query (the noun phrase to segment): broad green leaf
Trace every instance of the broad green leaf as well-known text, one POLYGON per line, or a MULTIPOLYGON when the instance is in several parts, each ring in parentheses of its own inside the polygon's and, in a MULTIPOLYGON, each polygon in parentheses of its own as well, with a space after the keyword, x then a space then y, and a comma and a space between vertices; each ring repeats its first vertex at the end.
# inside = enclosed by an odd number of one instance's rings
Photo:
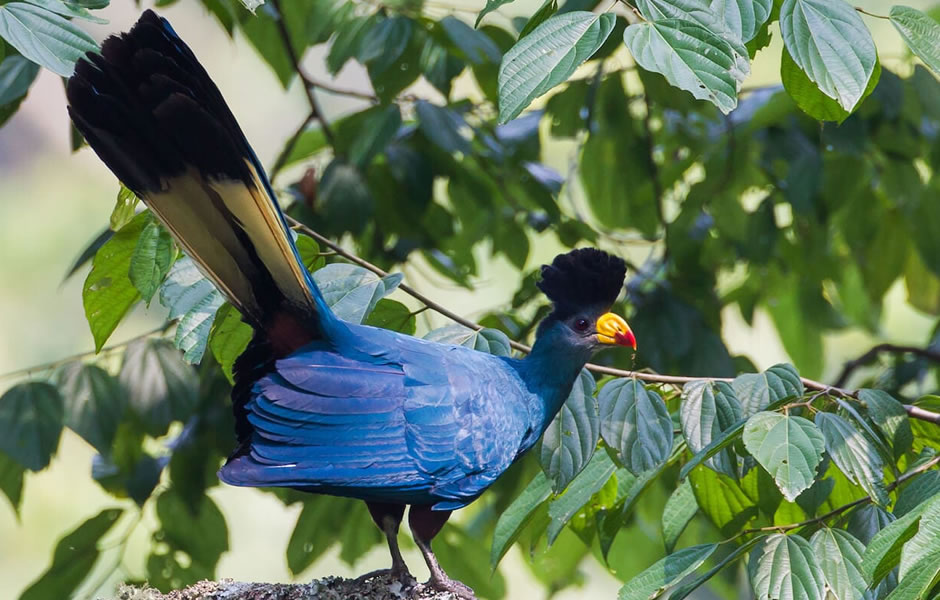
POLYGON ((233 368, 236 360, 242 353, 252 339, 253 333, 252 327, 243 321, 240 313, 232 305, 225 303, 218 310, 209 333, 208 346, 230 383, 234 383, 233 368))
POLYGON ((773 534, 765 539, 763 543, 753 550, 749 559, 748 568, 751 585, 759 600, 787 599, 792 600, 825 600, 825 579, 812 546, 804 539, 798 535, 773 534))
POLYGON ((52 598, 70 598, 76 590, 91 572, 100 553, 98 546, 99 541, 113 526, 124 512, 120 509, 105 509, 60 539, 53 554, 52 563, 46 571, 20 595, 19 600, 48 600, 52 598))
POLYGON ((695 590, 704 584, 715 575, 728 565, 734 563, 755 545, 762 542, 765 537, 758 535, 738 547, 705 573, 697 577, 688 583, 676 589, 669 597, 670 600, 682 600, 687 597, 695 590))
POLYGON ((19 509, 22 496, 25 468, 4 453, 0 451, 0 490, 9 500, 15 512, 19 513, 19 509))
POLYGON ((540 451, 540 460, 542 468, 552 481, 554 492, 564 491, 568 485, 581 471, 591 458, 595 450, 600 434, 600 426, 597 401, 594 397, 596 385, 593 375, 583 368, 567 399, 542 436, 540 451))
POLYGON ((511 546, 517 539, 531 519, 536 510, 551 494, 551 485, 543 471, 539 471, 528 485, 502 513, 495 526, 490 556, 490 564, 494 569, 511 546))
POLYGON ((851 5, 843 0, 784 0, 780 10, 779 21, 781 33, 787 50, 794 61, 819 88, 826 95, 837 100, 841 107, 849 111, 853 110, 863 96, 877 63, 877 53, 871 35, 858 14, 851 5))
POLYGON ((598 394, 601 420, 601 435, 620 463, 635 475, 654 469, 664 463, 670 455, 673 443, 673 428, 672 421, 662 399, 657 393, 647 389, 636 379, 621 378, 607 383, 598 394))
POLYGON ((738 482, 727 476, 708 469, 695 469, 688 476, 698 504, 703 514, 711 520, 724 536, 730 536, 736 534, 759 515, 758 505, 745 494, 738 482))
POLYGON ((475 28, 479 27, 480 23, 484 17, 488 14, 504 5, 512 2, 514 0, 487 0, 486 4, 482 10, 477 15, 474 25, 475 28))
MULTIPOLYGON (((683 388, 679 416, 684 437, 693 454, 700 452, 738 422, 742 415, 741 407, 734 395, 732 387, 728 383, 703 380, 688 383, 683 388)), ((706 461, 706 465, 715 470, 733 477, 737 475, 737 459, 731 449, 725 449, 706 461)))
POLYGON ((920 58, 935 74, 940 75, 940 24, 928 15, 916 9, 905 6, 897 5, 892 7, 889 14, 891 22, 914 54, 920 58))
POLYGON ((24 1, 59 15, 81 19, 100 24, 108 24, 107 20, 98 17, 89 12, 87 9, 68 0, 24 0, 24 1))
POLYGON ((936 495, 940 492, 940 470, 929 470, 917 476, 911 481, 906 483, 899 493, 892 512, 895 517, 901 517, 936 495))
POLYGON ((823 434, 826 450, 841 471, 854 483, 859 484, 875 502, 885 506, 890 500, 884 486, 884 476, 882 460, 874 445, 857 429, 836 414, 819 412, 815 418, 815 424, 823 434))
MULTIPOLYGON (((905 543, 901 551, 900 563, 899 580, 903 582, 913 566, 927 556, 932 555, 936 556, 940 550, 940 495, 935 495, 933 499, 924 501, 925 508, 921 512, 921 516, 917 532, 909 541, 905 543)), ((936 568, 940 571, 940 561, 936 568)))
POLYGON ((574 11, 552 16, 515 44, 503 57, 498 74, 499 92, 499 123, 506 123, 520 114, 533 100, 565 80, 601 46, 614 27, 616 20, 614 15, 609 13, 597 14, 584 11, 574 11))
POLYGON ((369 315, 363 323, 367 325, 388 329, 410 335, 414 335, 416 328, 416 316, 414 312, 405 305, 400 302, 387 298, 383 298, 376 305, 374 309, 369 315))
MULTIPOLYGON (((370 76, 373 80, 376 75, 380 75, 395 65, 407 47, 413 32, 413 23, 410 18, 400 15, 379 20, 371 29, 366 36, 357 58, 369 67, 370 76)), ((398 112, 397 106, 391 105, 380 110, 385 110, 393 108, 398 112)))
POLYGON ((877 583, 899 564, 903 545, 917 533, 920 518, 925 509, 940 495, 924 502, 901 517, 887 525, 876 534, 867 545, 863 558, 862 567, 868 581, 877 583))
POLYGON ((313 124, 302 132, 291 147, 283 160, 282 169, 305 160, 313 156, 328 146, 327 140, 322 128, 319 124, 313 124))
POLYGON ((26 58, 64 77, 71 76, 76 61, 88 52, 97 52, 98 47, 94 39, 77 26, 61 16, 32 4, 16 1, 0 5, 0 36, 21 53, 26 58))
POLYGON ((867 587, 861 568, 862 554, 865 549, 864 544, 844 530, 825 527, 813 534, 810 543, 815 552, 829 592, 836 600, 861 600, 867 587))
POLYGON ((686 478, 693 469, 732 444, 742 435, 747 419, 742 418, 724 431, 703 449, 695 454, 682 468, 680 472, 680 478, 686 478))
POLYGON ((194 506, 189 505, 183 498, 171 488, 158 497, 156 503, 156 513, 161 525, 162 540, 173 549, 185 552, 195 564, 211 569, 215 567, 222 553, 229 549, 228 530, 224 516, 214 502, 209 496, 203 496, 201 504, 194 506))
POLYGON ((645 600, 658 596, 668 589, 679 583, 688 575, 705 562, 718 546, 718 544, 705 544, 682 549, 661 559, 626 583, 620 590, 618 594, 618 600, 645 600))
POLYGON ((95 350, 99 352, 120 321, 128 311, 140 298, 140 294, 131 282, 128 275, 131 261, 139 236, 152 217, 148 212, 139 214, 107 240, 94 255, 91 269, 84 283, 82 295, 85 312, 95 343, 95 350))
POLYGON ((320 252, 319 244, 312 238, 303 234, 298 234, 294 239, 295 246, 301 261, 310 273, 326 265, 324 256, 320 252))
POLYGON ((362 172, 356 167, 337 157, 327 166, 318 185, 317 199, 319 216, 334 229, 341 231, 348 231, 355 234, 360 233, 373 215, 374 201, 362 172))
POLYGON ((170 268, 176 255, 174 244, 169 232, 156 220, 152 219, 146 225, 138 238, 136 246, 131 258, 129 270, 129 278, 148 306, 154 294, 160 287, 170 268))
POLYGON ((861 389, 858 393, 859 400, 864 403, 871 418, 883 434, 894 453, 895 458, 899 458, 912 446, 913 436, 909 419, 903 405, 883 390, 861 389))
POLYGON ((475 65, 480 65, 486 63, 496 63, 500 61, 502 54, 498 46, 485 33, 475 30, 459 19, 453 16, 445 16, 439 23, 447 36, 459 50, 463 57, 475 65))
POLYGON ((424 339, 446 344, 460 345, 499 356, 511 356, 510 339, 501 331, 496 329, 484 328, 478 331, 470 329, 458 324, 454 324, 435 329, 425 334, 424 339))
POLYGON ((761 412, 750 417, 744 429, 743 440, 746 448, 754 457, 774 478, 781 492, 787 500, 793 502, 800 493, 812 485, 816 476, 816 469, 822 459, 822 454, 825 444, 823 435, 813 423, 803 418, 769 412, 761 412))
POLYGON ((359 502, 353 502, 345 512, 341 528, 337 537, 340 544, 339 558, 348 565, 352 566, 373 547, 385 542, 385 537, 379 529, 375 527, 365 503, 359 502))
POLYGON ((940 578, 940 550, 935 549, 923 557, 911 567, 906 577, 900 581, 895 589, 887 596, 887 600, 920 600, 924 599, 940 578))
POLYGON ((672 552, 679 537, 687 525, 698 511, 698 505, 695 498, 691 483, 686 479, 680 483, 672 493, 664 506, 662 518, 662 526, 664 543, 667 552, 672 552))
POLYGON ((661 74, 674 86, 692 93, 695 98, 711 102, 726 114, 737 106, 737 93, 739 85, 745 75, 737 65, 737 55, 731 45, 725 39, 694 22, 677 19, 665 19, 638 23, 628 26, 624 33, 624 41, 641 68, 661 74))
POLYGON ((172 343, 165 339, 147 338, 130 343, 125 352, 119 378, 122 384, 129 394, 128 402, 131 409, 143 423, 148 433, 157 436, 164 434, 171 422, 185 420, 190 416, 197 403, 197 377, 192 367, 184 362, 172 343))
POLYGON ((802 382, 796 370, 790 364, 779 364, 771 367, 764 372, 757 374, 743 374, 735 378, 732 385, 735 395, 741 405, 744 416, 750 416, 765 409, 771 404, 784 398, 801 396, 804 390, 802 382))
POLYGON ((363 119, 362 126, 359 133, 349 146, 349 160, 361 169, 366 169, 376 155, 382 152, 390 141, 395 137, 402 123, 400 110, 397 104, 391 104, 386 106, 378 106, 368 110, 368 114, 363 119))
POLYGON ((65 416, 63 399, 56 388, 45 382, 27 382, 15 386, 7 390, 0 398, 0 451, 4 452, 21 465, 33 471, 39 471, 46 467, 57 450, 65 416))
POLYGON ((522 39, 528 35, 549 18, 558 12, 558 4, 557 0, 545 0, 540 8, 530 17, 521 30, 517 39, 522 39))
POLYGON ((0 106, 6 105, 18 100, 25 96, 39 72, 39 66, 25 58, 17 55, 13 55, 3 58, 0 62, 0 106))
POLYGON ((332 263, 312 273, 314 280, 321 291, 327 303, 339 318, 350 323, 361 324, 374 308, 378 301, 392 292, 402 280, 401 274, 392 274, 382 278, 365 268, 345 263, 332 263))
POLYGON ((773 0, 710 0, 710 8, 713 14, 725 23, 727 30, 736 34, 742 42, 749 42, 757 35, 763 25, 770 16, 773 5, 773 0))
MULTIPOLYGON (((822 92, 817 84, 810 79, 791 57, 788 51, 784 47, 781 60, 781 80, 787 92, 801 110, 817 120, 841 123, 848 117, 851 111, 842 107, 839 102, 822 92)), ((857 106, 873 92, 880 78, 881 70, 880 63, 876 62, 874 71, 862 96, 856 105, 857 106)))
POLYGON ((442 107, 423 100, 418 100, 415 104, 415 111, 419 121, 419 127, 422 133, 431 141, 447 153, 460 152, 467 155, 471 150, 470 144, 463 134, 464 129, 470 129, 462 116, 455 111, 446 107, 442 107))
POLYGON ((202 275, 195 263, 188 256, 184 256, 173 265, 160 291, 160 303, 169 309, 169 319, 178 319, 174 340, 174 345, 183 352, 183 357, 187 362, 195 364, 200 362, 205 352, 211 328, 217 312, 224 302, 224 298, 209 280, 202 275))
POLYGON ((595 452, 593 456, 582 472, 573 480, 564 493, 549 501, 548 512, 550 520, 546 533, 549 545, 553 543, 562 529, 576 513, 578 513, 607 482, 616 470, 616 466, 605 452, 595 452))
POLYGON ((853 510, 849 516, 845 529, 857 539, 867 546, 875 535, 885 527, 896 520, 896 516, 888 512, 882 507, 869 503, 861 506, 853 510))
POLYGON ((135 216, 135 212, 139 199, 132 191, 122 184, 121 185, 116 200, 115 206, 110 217, 110 229, 116 232, 132 221, 135 216))
POLYGON ((286 555, 288 568, 292 574, 296 575, 302 572, 323 554, 335 542, 343 521, 336 519, 336 514, 342 509, 348 509, 347 500, 327 496, 315 495, 303 499, 303 507, 298 517, 287 546, 286 555))
POLYGON ((77 433, 102 454, 108 454, 119 424, 124 414, 124 392, 116 378, 97 366, 75 362, 65 366, 60 373, 58 379, 58 387, 64 401, 65 425, 77 433))

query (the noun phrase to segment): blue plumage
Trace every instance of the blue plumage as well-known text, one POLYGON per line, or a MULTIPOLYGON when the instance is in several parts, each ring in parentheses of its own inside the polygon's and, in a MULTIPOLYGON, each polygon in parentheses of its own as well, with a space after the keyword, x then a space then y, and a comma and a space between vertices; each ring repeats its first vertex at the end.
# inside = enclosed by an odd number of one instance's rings
POLYGON ((436 587, 467 595, 468 589, 444 575, 428 545, 453 510, 472 502, 536 442, 560 408, 578 374, 593 352, 606 344, 636 345, 624 319, 607 312, 621 289, 625 271, 624 262, 598 250, 579 249, 560 256, 543 268, 540 287, 554 304, 554 312, 540 324, 531 354, 524 359, 500 357, 339 320, 301 263, 284 218, 260 164, 212 80, 167 22, 147 10, 130 32, 104 42, 101 54, 80 59, 67 86, 70 115, 93 149, 126 185, 139 195, 255 331, 254 338, 235 366, 234 407, 237 447, 218 475, 229 484, 245 486, 287 486, 311 492, 365 499, 375 522, 385 531, 393 559, 393 575, 407 575, 395 538, 406 505, 411 505, 409 521, 436 587))

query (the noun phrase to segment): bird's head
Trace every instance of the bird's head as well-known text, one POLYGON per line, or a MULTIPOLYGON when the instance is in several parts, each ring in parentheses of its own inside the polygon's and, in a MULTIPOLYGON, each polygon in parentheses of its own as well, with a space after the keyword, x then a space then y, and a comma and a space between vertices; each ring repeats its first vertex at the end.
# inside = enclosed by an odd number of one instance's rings
POLYGON ((627 346, 636 350, 636 340, 630 327, 622 317, 609 311, 622 288, 626 270, 624 260, 593 248, 583 248, 556 256, 551 265, 543 265, 537 286, 553 303, 553 311, 538 327, 537 338, 550 329, 555 336, 561 336, 567 344, 593 352, 601 348, 613 345, 627 346))

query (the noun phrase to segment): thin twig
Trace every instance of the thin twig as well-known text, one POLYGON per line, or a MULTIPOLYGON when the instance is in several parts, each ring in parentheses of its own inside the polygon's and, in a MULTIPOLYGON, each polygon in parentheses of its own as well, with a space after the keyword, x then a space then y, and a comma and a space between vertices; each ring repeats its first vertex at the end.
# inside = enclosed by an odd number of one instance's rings
POLYGON ((869 12, 860 7, 855 6, 855 10, 860 13, 871 17, 886 20, 890 20, 890 17, 869 12))
POLYGON ((303 85, 313 117, 320 122, 323 133, 330 146, 334 146, 334 136, 314 94, 315 83, 306 74, 300 64, 300 60, 293 46, 281 8, 280 0, 271 0, 272 6, 276 9, 277 15, 276 24, 286 52, 297 75, 303 85))
POLYGON ((273 184, 277 176, 286 164, 288 158, 293 151, 299 139, 313 121, 317 118, 315 113, 310 112, 302 123, 288 139, 284 147, 277 157, 273 165, 270 170, 270 182, 273 184))
POLYGON ((337 95, 341 95, 375 102, 379 102, 379 98, 373 93, 339 87, 333 84, 314 79, 308 76, 306 79, 306 83, 314 88, 337 95))
POLYGON ((888 343, 883 343, 875 346, 865 353, 857 358, 853 360, 846 362, 842 371, 836 381, 835 387, 841 387, 846 384, 849 377, 854 370, 876 360, 880 353, 887 352, 901 354, 913 354, 926 359, 930 361, 940 363, 940 351, 912 346, 908 346, 896 345, 888 343))

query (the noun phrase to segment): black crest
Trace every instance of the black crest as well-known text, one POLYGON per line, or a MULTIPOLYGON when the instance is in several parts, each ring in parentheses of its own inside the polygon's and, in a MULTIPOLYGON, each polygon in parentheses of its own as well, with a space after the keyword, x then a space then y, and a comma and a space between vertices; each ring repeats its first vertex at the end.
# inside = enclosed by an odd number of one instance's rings
POLYGON ((541 272, 542 279, 536 285, 555 305, 554 315, 558 318, 563 318, 585 308, 598 306, 608 308, 614 303, 622 288, 626 271, 624 260, 594 248, 582 248, 556 256, 551 265, 543 265, 541 272))

